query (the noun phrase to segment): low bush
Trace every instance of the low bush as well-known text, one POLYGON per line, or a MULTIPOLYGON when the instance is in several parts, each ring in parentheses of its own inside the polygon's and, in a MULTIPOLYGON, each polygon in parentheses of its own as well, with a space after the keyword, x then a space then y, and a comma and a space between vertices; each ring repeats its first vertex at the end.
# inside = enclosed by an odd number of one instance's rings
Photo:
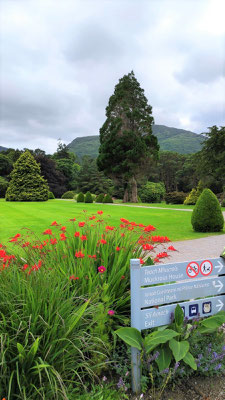
POLYGON ((157 203, 161 202, 166 192, 164 183, 147 182, 144 186, 143 185, 139 191, 139 195, 143 203, 157 203))
POLYGON ((68 191, 64 193, 61 197, 63 199, 73 199, 75 195, 75 192, 73 191, 68 191))
POLYGON ((48 199, 55 199, 55 197, 53 193, 54 192, 49 191, 48 194, 48 199))
POLYGON ((95 202, 98 203, 102 203, 105 195, 102 193, 98 195, 97 196, 95 202))
POLYGON ((93 199, 91 193, 88 191, 85 196, 84 202, 87 203, 93 203, 93 199))
POLYGON ((81 191, 78 195, 76 200, 78 201, 76 202, 84 202, 84 195, 81 191))
POLYGON ((165 198, 166 203, 169 204, 183 204, 185 197, 186 199, 186 194, 184 192, 180 192, 174 191, 176 192, 170 192, 166 193, 165 198))
POLYGON ((108 194, 106 194, 103 200, 103 203, 113 203, 113 201, 112 197, 108 194))
POLYGON ((191 222, 194 230, 198 232, 213 232, 222 231, 224 224, 224 220, 220 205, 218 200, 214 193, 209 189, 204 189, 202 193, 198 199, 193 211, 192 214, 191 222))
POLYGON ((188 205, 195 205, 204 188, 204 186, 201 180, 200 180, 198 184, 196 190, 194 187, 185 199, 183 204, 188 205))

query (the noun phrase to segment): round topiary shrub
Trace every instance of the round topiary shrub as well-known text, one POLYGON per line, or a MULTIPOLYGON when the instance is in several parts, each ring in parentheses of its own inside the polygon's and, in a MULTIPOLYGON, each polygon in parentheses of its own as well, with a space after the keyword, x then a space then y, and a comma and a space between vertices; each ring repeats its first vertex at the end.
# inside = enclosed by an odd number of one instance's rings
POLYGON ((108 194, 107 193, 103 200, 103 203, 113 203, 113 201, 112 197, 108 194))
POLYGON ((55 197, 53 193, 54 192, 49 191, 48 194, 48 199, 55 199, 55 197))
POLYGON ((68 191, 64 193, 61 197, 63 199, 73 199, 75 194, 75 192, 73 191, 68 191))
POLYGON ((97 196, 95 202, 98 203, 102 203, 105 195, 102 193, 98 195, 97 196))
POLYGON ((81 192, 80 192, 77 197, 77 202, 84 202, 84 194, 81 192))
POLYGON ((191 221, 194 230, 198 232, 217 232, 223 229, 224 224, 224 220, 220 205, 217 198, 214 194, 210 189, 204 189, 202 193, 198 199, 193 211, 191 221))
POLYGON ((84 202, 87 203, 93 203, 93 199, 91 193, 88 191, 85 196, 84 202))

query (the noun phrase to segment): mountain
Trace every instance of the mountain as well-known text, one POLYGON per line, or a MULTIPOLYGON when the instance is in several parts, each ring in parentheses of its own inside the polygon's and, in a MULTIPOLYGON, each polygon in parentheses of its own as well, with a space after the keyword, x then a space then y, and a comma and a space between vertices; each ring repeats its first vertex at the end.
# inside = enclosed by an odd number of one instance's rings
MULTIPOLYGON (((181 154, 188 154, 197 152, 201 150, 201 147, 204 140, 203 136, 190 131, 185 130, 181 129, 173 128, 162 125, 153 125, 152 129, 153 133, 157 138, 160 146, 160 150, 164 150, 177 152, 181 154)), ((99 136, 94 135, 96 136, 77 137, 67 146, 69 150, 77 155, 80 160, 83 155, 88 155, 94 158, 98 157, 99 140, 99 136)))
POLYGON ((8 148, 1 146, 0 146, 0 152, 8 150, 6 149, 8 148))

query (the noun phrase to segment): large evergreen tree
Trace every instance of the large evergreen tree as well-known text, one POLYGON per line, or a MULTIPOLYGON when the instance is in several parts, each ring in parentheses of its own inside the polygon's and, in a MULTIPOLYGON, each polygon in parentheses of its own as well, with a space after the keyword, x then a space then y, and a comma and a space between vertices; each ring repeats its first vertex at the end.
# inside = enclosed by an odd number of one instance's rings
POLYGON ((6 194, 6 201, 44 201, 48 200, 48 186, 46 181, 41 175, 41 171, 39 166, 30 152, 27 149, 19 158, 14 165, 14 169, 11 173, 11 178, 6 194))
POLYGON ((131 191, 131 196, 130 200, 137 203, 137 180, 140 176, 144 175, 148 165, 157 155, 159 147, 157 142, 157 138, 153 135, 151 126, 154 120, 152 116, 152 107, 146 102, 148 101, 133 72, 123 76, 115 87, 114 94, 110 97, 108 105, 106 108, 106 120, 100 130, 100 142, 99 155, 97 161, 98 168, 114 180, 115 184, 122 183, 124 188, 124 202, 129 201, 129 188, 131 191))

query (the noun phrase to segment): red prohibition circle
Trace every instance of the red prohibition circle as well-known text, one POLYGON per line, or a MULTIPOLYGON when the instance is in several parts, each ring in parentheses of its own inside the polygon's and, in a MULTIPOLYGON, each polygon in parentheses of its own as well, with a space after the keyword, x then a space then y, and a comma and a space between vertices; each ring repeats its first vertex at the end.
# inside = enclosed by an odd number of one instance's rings
POLYGON ((200 268, 198 263, 196 262, 190 262, 187 266, 186 271, 187 275, 191 278, 195 278, 199 273, 200 268), (197 272, 195 271, 191 265, 191 264, 195 264, 195 267, 196 265, 198 269, 197 272), (189 267, 194 273, 192 276, 189 272, 189 267))
POLYGON ((213 266, 212 262, 208 260, 204 260, 201 264, 200 267, 200 271, 203 276, 207 276, 211 274, 213 270, 213 266), (203 273, 202 270, 202 265, 207 262, 210 264, 210 268, 211 267, 209 272, 207 273, 203 273))

